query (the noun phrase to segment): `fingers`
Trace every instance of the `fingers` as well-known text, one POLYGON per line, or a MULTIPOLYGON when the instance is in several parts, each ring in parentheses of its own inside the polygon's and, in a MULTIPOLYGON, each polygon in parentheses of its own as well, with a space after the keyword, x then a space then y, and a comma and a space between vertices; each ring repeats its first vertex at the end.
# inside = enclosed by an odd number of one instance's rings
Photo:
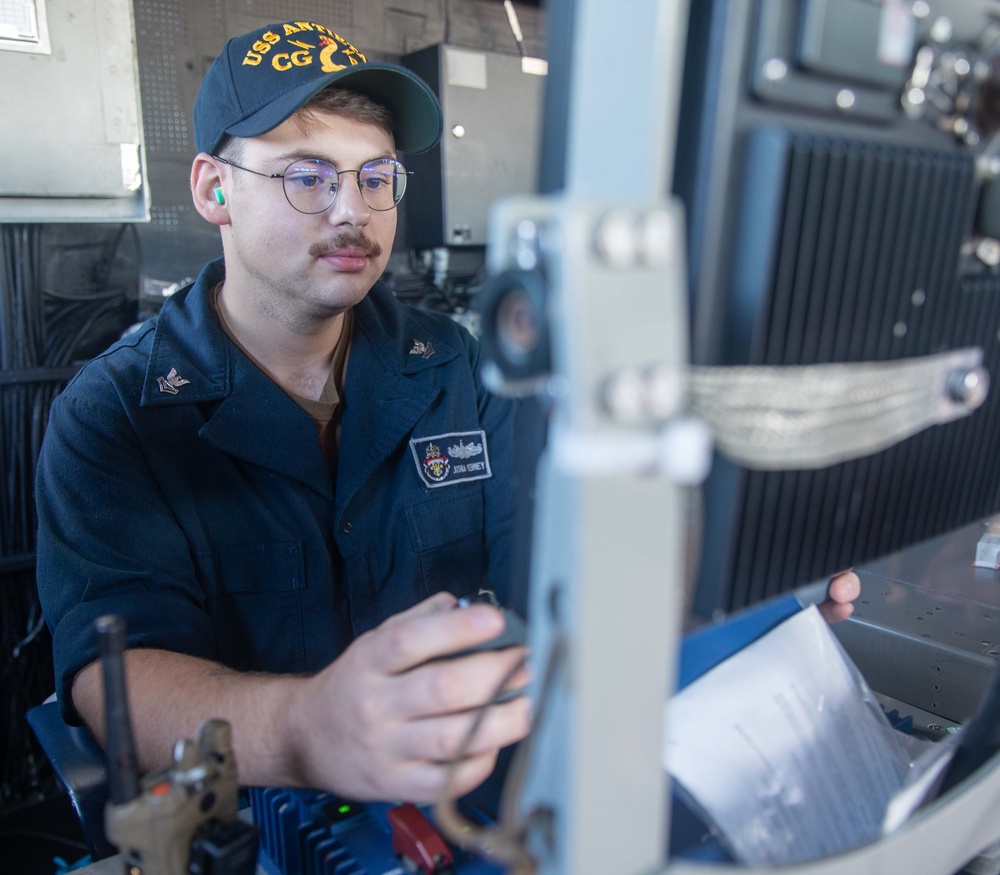
POLYGON ((853 601, 860 596, 861 588, 860 577, 851 570, 834 576, 828 585, 827 598, 817 608, 828 623, 835 623, 848 619, 854 612, 853 601))
POLYGON ((493 701, 504 679, 513 674, 504 689, 512 690, 524 687, 530 680, 528 671, 523 665, 525 648, 509 648, 501 651, 479 653, 451 660, 442 660, 428 663, 394 679, 393 688, 390 693, 394 719, 409 720, 430 716, 463 712, 483 706, 493 701))
POLYGON ((840 604, 847 604, 853 601, 860 595, 861 589, 860 577, 852 570, 848 570, 832 578, 828 587, 828 599, 840 604))
POLYGON ((406 733, 396 739, 397 746, 393 753, 402 760, 449 763, 455 760, 494 754, 500 749, 519 741, 527 735, 530 728, 530 705, 526 697, 521 696, 504 703, 490 706, 481 712, 477 710, 464 713, 439 716, 413 722, 406 733))
POLYGON ((373 797, 381 799, 389 798, 412 802, 417 804, 438 802, 447 788, 452 797, 457 798, 473 790, 489 777, 496 764, 497 751, 469 757, 454 763, 439 763, 424 761, 412 761, 402 765, 392 777, 391 792, 385 792, 373 797))
POLYGON ((453 609, 456 601, 450 594, 439 594, 392 618, 362 637, 373 669, 386 674, 401 674, 427 662, 487 641, 502 634, 505 619, 500 611, 488 605, 478 604, 462 609, 453 609))
POLYGON ((434 594, 411 608, 393 615, 380 624, 379 629, 386 629, 402 623, 421 617, 431 616, 445 611, 452 610, 457 602, 457 598, 444 590, 434 594))
POLYGON ((454 798, 469 792, 484 781, 493 770, 499 750, 523 739, 530 729, 530 710, 526 697, 520 697, 509 702, 487 708, 477 726, 478 712, 427 719, 409 724, 407 732, 396 739, 400 746, 392 752, 391 759, 397 767, 393 777, 394 797, 416 802, 432 802, 438 800, 446 790, 454 798))
POLYGON ((825 620, 829 623, 836 623, 848 619, 854 613, 854 607, 852 603, 842 604, 835 603, 829 599, 817 606, 819 611, 825 620))
POLYGON ((385 798, 432 801, 444 790, 450 768, 455 772, 452 787, 467 793, 489 775, 499 750, 525 737, 530 725, 530 704, 524 696, 490 705, 500 686, 515 690, 531 680, 523 664, 527 649, 516 647, 447 659, 441 657, 492 639, 503 631, 504 615, 488 604, 455 609, 455 597, 440 593, 357 638, 333 664, 304 682, 302 713, 307 717, 295 722, 296 767, 310 786, 326 787, 356 799, 385 798), (487 704, 467 751, 464 742, 483 706, 487 704))

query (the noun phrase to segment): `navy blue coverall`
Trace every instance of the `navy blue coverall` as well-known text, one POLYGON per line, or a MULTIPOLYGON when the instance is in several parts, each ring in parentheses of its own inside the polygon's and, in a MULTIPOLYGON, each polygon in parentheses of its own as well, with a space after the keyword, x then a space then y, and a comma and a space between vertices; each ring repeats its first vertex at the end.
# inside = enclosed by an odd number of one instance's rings
POLYGON ((208 264, 194 284, 167 300, 159 315, 86 365, 53 404, 37 472, 39 593, 54 640, 57 691, 66 721, 78 723, 70 693, 74 673, 98 656, 92 623, 102 614, 117 613, 127 621, 130 646, 156 647, 221 662, 237 670, 315 672, 336 658, 356 636, 436 591, 475 592, 488 579, 502 596, 508 580, 514 494, 512 453, 513 405, 486 392, 478 375, 478 344, 449 317, 403 306, 381 282, 356 306, 336 472, 331 472, 311 418, 228 339, 213 318, 207 295, 225 276, 221 261, 208 264))

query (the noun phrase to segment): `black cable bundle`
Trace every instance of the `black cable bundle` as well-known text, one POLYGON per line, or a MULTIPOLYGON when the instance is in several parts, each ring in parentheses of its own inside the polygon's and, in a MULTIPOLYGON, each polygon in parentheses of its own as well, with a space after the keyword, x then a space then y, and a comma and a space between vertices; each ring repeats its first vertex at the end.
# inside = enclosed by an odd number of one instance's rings
POLYGON ((0 781, 0 803, 19 802, 28 792, 43 793, 51 780, 43 758, 27 730, 24 717, 28 707, 43 700, 53 686, 51 659, 35 591, 33 571, 34 530, 35 526, 33 476, 41 439, 42 424, 53 393, 38 393, 43 384, 23 382, 17 378, 43 365, 45 328, 42 297, 39 290, 40 238, 37 226, 0 225, 0 462, 4 478, 0 505, 0 669, 0 693, 5 708, 0 726, 0 750, 4 751, 0 781))
POLYGON ((472 248, 468 251, 460 249, 449 250, 446 269, 439 276, 430 262, 420 263, 415 252, 410 250, 408 269, 387 274, 385 278, 398 299, 422 309, 443 312, 454 317, 467 313, 472 309, 475 298, 485 282, 485 254, 481 248, 472 248))
POLYGON ((26 722, 26 710, 44 700, 54 689, 50 639, 38 601, 34 575, 35 528, 34 473, 51 404, 80 362, 102 350, 135 318, 137 283, 115 283, 112 276, 124 236, 132 225, 116 227, 109 248, 106 229, 92 227, 82 232, 72 226, 71 236, 80 233, 99 238, 76 248, 92 263, 87 282, 70 292, 47 288, 42 276, 42 264, 51 269, 60 262, 54 255, 70 252, 55 226, 4 224, 0 226, 0 477, 0 695, 4 704, 0 722, 0 749, 3 753, 0 776, 0 808, 47 794, 55 787, 53 775, 26 722))

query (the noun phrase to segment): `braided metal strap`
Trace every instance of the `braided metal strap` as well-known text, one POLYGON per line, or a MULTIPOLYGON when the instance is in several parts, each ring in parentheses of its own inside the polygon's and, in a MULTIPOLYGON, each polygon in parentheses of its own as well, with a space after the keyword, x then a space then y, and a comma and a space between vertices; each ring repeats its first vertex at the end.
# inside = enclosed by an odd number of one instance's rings
POLYGON ((970 414, 986 400, 990 379, 982 364, 982 351, 975 347, 924 357, 881 362, 803 366, 693 367, 688 375, 688 410, 710 425, 718 451, 743 466, 766 470, 787 470, 823 467, 878 452, 932 425, 945 423, 970 414))

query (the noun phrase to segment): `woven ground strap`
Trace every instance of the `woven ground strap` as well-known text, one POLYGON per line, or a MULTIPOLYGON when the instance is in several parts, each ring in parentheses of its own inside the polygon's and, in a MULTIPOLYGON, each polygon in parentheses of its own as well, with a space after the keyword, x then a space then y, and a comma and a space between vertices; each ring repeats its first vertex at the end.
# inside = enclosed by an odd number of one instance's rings
POLYGON ((719 452, 745 467, 767 470, 791 470, 824 467, 878 452, 930 426, 969 415, 982 404, 988 391, 988 375, 982 368, 982 350, 973 347, 931 356, 882 362, 801 366, 694 367, 688 375, 689 411, 709 423, 719 452))

